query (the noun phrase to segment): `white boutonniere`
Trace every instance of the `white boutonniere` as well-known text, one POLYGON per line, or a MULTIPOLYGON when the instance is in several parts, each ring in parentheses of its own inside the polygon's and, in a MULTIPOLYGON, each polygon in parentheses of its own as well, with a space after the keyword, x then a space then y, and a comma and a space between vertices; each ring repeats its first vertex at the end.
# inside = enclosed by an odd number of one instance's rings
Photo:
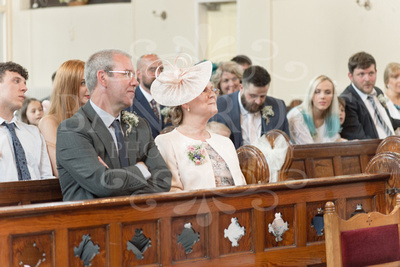
POLYGON ((206 152, 202 145, 190 145, 188 146, 187 147, 187 154, 189 158, 195 165, 199 165, 203 164, 205 160, 205 156, 206 152))
POLYGON ((164 107, 160 112, 162 116, 167 117, 170 109, 170 107, 164 107))
POLYGON ((135 127, 137 127, 138 126, 139 120, 138 116, 133 113, 131 113, 127 111, 122 111, 121 118, 121 119, 124 123, 128 125, 128 129, 126 130, 126 134, 128 137, 129 133, 131 133, 133 125, 135 127))
POLYGON ((383 94, 379 94, 377 97, 379 101, 384 107, 386 110, 387 106, 386 107, 387 100, 383 94))
POLYGON ((266 119, 266 124, 268 125, 270 121, 269 118, 269 116, 274 116, 274 112, 272 108, 272 106, 266 106, 261 110, 262 114, 262 118, 266 119))

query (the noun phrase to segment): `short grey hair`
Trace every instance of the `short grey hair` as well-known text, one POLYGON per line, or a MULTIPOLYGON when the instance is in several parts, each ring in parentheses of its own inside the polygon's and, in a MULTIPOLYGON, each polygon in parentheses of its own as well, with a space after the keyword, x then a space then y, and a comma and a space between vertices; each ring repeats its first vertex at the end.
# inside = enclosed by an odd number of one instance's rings
POLYGON ((115 65, 114 58, 115 55, 122 55, 127 57, 131 59, 131 55, 123 51, 114 49, 110 49, 108 50, 104 50, 97 52, 91 56, 87 61, 85 65, 85 74, 86 86, 91 94, 97 85, 97 72, 100 70, 109 71, 113 70, 115 65))

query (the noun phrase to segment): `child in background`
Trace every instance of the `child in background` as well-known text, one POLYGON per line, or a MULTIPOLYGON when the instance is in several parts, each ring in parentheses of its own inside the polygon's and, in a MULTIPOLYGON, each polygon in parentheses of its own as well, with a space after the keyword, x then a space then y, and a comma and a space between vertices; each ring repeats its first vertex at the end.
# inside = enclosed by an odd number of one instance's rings
POLYGON ((340 124, 341 126, 344 122, 346 114, 345 113, 346 102, 345 101, 342 97, 338 97, 339 109, 339 118, 340 124))
POLYGON ((21 109, 20 116, 22 122, 33 125, 38 126, 38 124, 40 120, 43 116, 43 108, 42 103, 38 100, 34 98, 25 98, 23 105, 21 109))

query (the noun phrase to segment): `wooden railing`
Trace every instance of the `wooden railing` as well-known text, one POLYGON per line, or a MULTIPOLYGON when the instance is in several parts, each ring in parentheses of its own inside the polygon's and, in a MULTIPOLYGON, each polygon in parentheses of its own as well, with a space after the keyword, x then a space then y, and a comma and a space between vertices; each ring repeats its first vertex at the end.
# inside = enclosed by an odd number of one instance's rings
POLYGON ((385 212, 385 190, 389 174, 361 174, 356 175, 291 181, 260 185, 254 185, 188 192, 110 198, 84 201, 26 205, 0 208, 0 266, 22 266, 26 264, 34 266, 41 260, 41 266, 82 266, 90 264, 94 266, 136 266, 140 265, 155 266, 260 266, 279 265, 302 266, 326 262, 324 237, 321 233, 320 209, 328 201, 333 201, 337 207, 338 213, 344 218, 349 218, 356 208, 357 204, 362 204, 364 210, 385 212), (282 240, 269 232, 269 228, 280 221, 274 219, 280 216, 289 229, 281 235, 282 240))

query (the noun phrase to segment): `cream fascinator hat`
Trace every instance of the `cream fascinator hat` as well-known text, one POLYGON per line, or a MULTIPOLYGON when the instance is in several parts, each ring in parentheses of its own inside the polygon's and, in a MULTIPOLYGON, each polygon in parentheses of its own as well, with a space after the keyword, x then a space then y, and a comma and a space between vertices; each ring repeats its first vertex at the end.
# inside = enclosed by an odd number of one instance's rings
POLYGON ((178 106, 190 102, 202 93, 210 79, 212 72, 212 63, 209 61, 205 61, 194 66, 183 68, 179 68, 175 65, 159 74, 151 85, 151 93, 154 99, 160 104, 166 106, 178 106))

